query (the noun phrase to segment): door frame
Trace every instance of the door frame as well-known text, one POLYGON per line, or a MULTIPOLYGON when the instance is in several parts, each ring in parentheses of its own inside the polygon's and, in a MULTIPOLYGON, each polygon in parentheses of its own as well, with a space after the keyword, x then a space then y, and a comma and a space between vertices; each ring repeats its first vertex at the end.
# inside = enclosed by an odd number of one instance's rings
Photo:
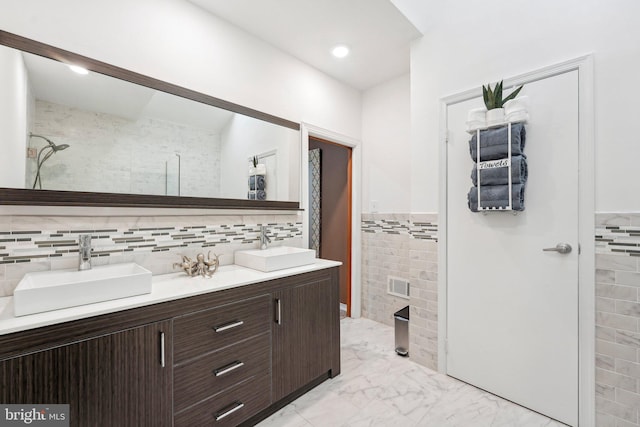
MULTIPOLYGON (((522 85, 573 71, 578 71, 579 121, 579 160, 578 185, 579 189, 578 220, 579 257, 578 263, 578 418, 580 426, 595 426, 595 243, 594 239, 595 221, 595 149, 593 56, 590 54, 509 78, 504 80, 504 88, 522 85)), ((443 97, 440 101, 440 120, 439 149, 440 153, 439 196, 440 209, 438 239, 438 320, 438 371, 446 375, 447 325, 447 194, 448 129, 447 112, 448 106, 482 96, 481 87, 443 97)))
POLYGON ((351 165, 351 267, 350 312, 350 317, 357 318, 361 316, 361 204, 360 199, 362 184, 361 178, 362 162, 361 144, 359 140, 307 123, 301 122, 301 129, 302 146, 301 153, 301 174, 302 180, 300 200, 300 206, 303 210, 302 214, 303 224, 303 243, 306 248, 309 244, 308 228, 309 224, 309 212, 307 208, 309 200, 308 187, 309 177, 307 165, 308 161, 308 142, 310 136, 325 140, 335 144, 351 148, 352 152, 351 165))

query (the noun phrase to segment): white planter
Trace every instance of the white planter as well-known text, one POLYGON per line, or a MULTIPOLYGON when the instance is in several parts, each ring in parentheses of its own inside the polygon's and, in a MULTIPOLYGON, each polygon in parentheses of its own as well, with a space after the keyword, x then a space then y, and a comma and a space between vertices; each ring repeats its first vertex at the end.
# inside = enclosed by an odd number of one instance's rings
POLYGON ((496 108, 487 111, 486 116, 487 125, 492 126, 490 125, 497 124, 504 122, 505 116, 505 112, 504 108, 496 108))

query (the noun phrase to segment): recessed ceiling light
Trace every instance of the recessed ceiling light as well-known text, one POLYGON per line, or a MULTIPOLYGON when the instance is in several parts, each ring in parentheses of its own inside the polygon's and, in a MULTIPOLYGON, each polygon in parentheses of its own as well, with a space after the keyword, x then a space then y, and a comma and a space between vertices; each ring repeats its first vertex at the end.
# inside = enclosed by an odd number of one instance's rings
POLYGON ((332 49, 332 53, 335 57, 339 58, 343 58, 349 55, 349 48, 345 45, 337 45, 332 49))
POLYGON ((82 67, 75 65, 69 65, 69 68, 76 73, 83 75, 85 75, 89 73, 90 72, 86 69, 82 67))

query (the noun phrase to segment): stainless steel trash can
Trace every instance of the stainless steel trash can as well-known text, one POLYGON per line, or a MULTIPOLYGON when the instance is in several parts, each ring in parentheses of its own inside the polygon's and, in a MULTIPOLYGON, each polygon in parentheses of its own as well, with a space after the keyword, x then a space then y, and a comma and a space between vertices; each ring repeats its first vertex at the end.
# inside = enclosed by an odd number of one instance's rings
POLYGON ((407 306, 402 309, 394 313, 395 333, 395 350, 398 355, 405 357, 409 355, 409 306, 407 306))

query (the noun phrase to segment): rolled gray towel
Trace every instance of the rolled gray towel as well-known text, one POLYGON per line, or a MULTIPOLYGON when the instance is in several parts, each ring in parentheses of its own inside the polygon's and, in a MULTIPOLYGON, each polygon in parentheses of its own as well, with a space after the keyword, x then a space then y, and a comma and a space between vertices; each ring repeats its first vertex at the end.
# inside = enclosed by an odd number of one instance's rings
MULTIPOLYGON (((495 186, 481 186, 480 194, 481 200, 481 207, 487 207, 496 208, 501 207, 506 208, 509 202, 508 185, 497 185, 495 186)), ((512 193, 511 197, 512 201, 512 210, 517 211, 522 211, 525 209, 524 202, 524 196, 525 184, 514 184, 512 187, 512 193)), ((478 212, 477 187, 473 186, 468 193, 468 205, 470 210, 474 212, 478 212)))
POLYGON ((258 190, 254 193, 256 193, 256 199, 259 200, 266 200, 266 192, 263 190, 258 190))
POLYGON ((256 200, 256 191, 252 190, 250 191, 248 191, 248 196, 246 197, 250 200, 256 200))
MULTIPOLYGON (((480 161, 494 160, 508 157, 508 125, 480 131, 480 161)), ((525 145, 526 133, 524 123, 513 123, 512 126, 511 144, 512 156, 522 155, 525 145)), ((469 143, 470 152, 472 160, 476 163, 477 135, 475 132, 469 143)))
POLYGON ((265 177, 262 175, 250 175, 249 178, 249 189, 252 190, 265 190, 265 177), (256 186, 256 181, 257 183, 257 189, 256 186))
MULTIPOLYGON (((480 181, 482 186, 489 185, 491 186, 496 185, 508 184, 508 167, 501 167, 497 168, 480 169, 480 181)), ((512 184, 523 184, 526 182, 528 175, 528 170, 526 156, 522 155, 512 156, 512 166, 511 170, 512 184)), ((471 178, 474 186, 477 186, 477 166, 475 163, 471 174, 471 178)))

